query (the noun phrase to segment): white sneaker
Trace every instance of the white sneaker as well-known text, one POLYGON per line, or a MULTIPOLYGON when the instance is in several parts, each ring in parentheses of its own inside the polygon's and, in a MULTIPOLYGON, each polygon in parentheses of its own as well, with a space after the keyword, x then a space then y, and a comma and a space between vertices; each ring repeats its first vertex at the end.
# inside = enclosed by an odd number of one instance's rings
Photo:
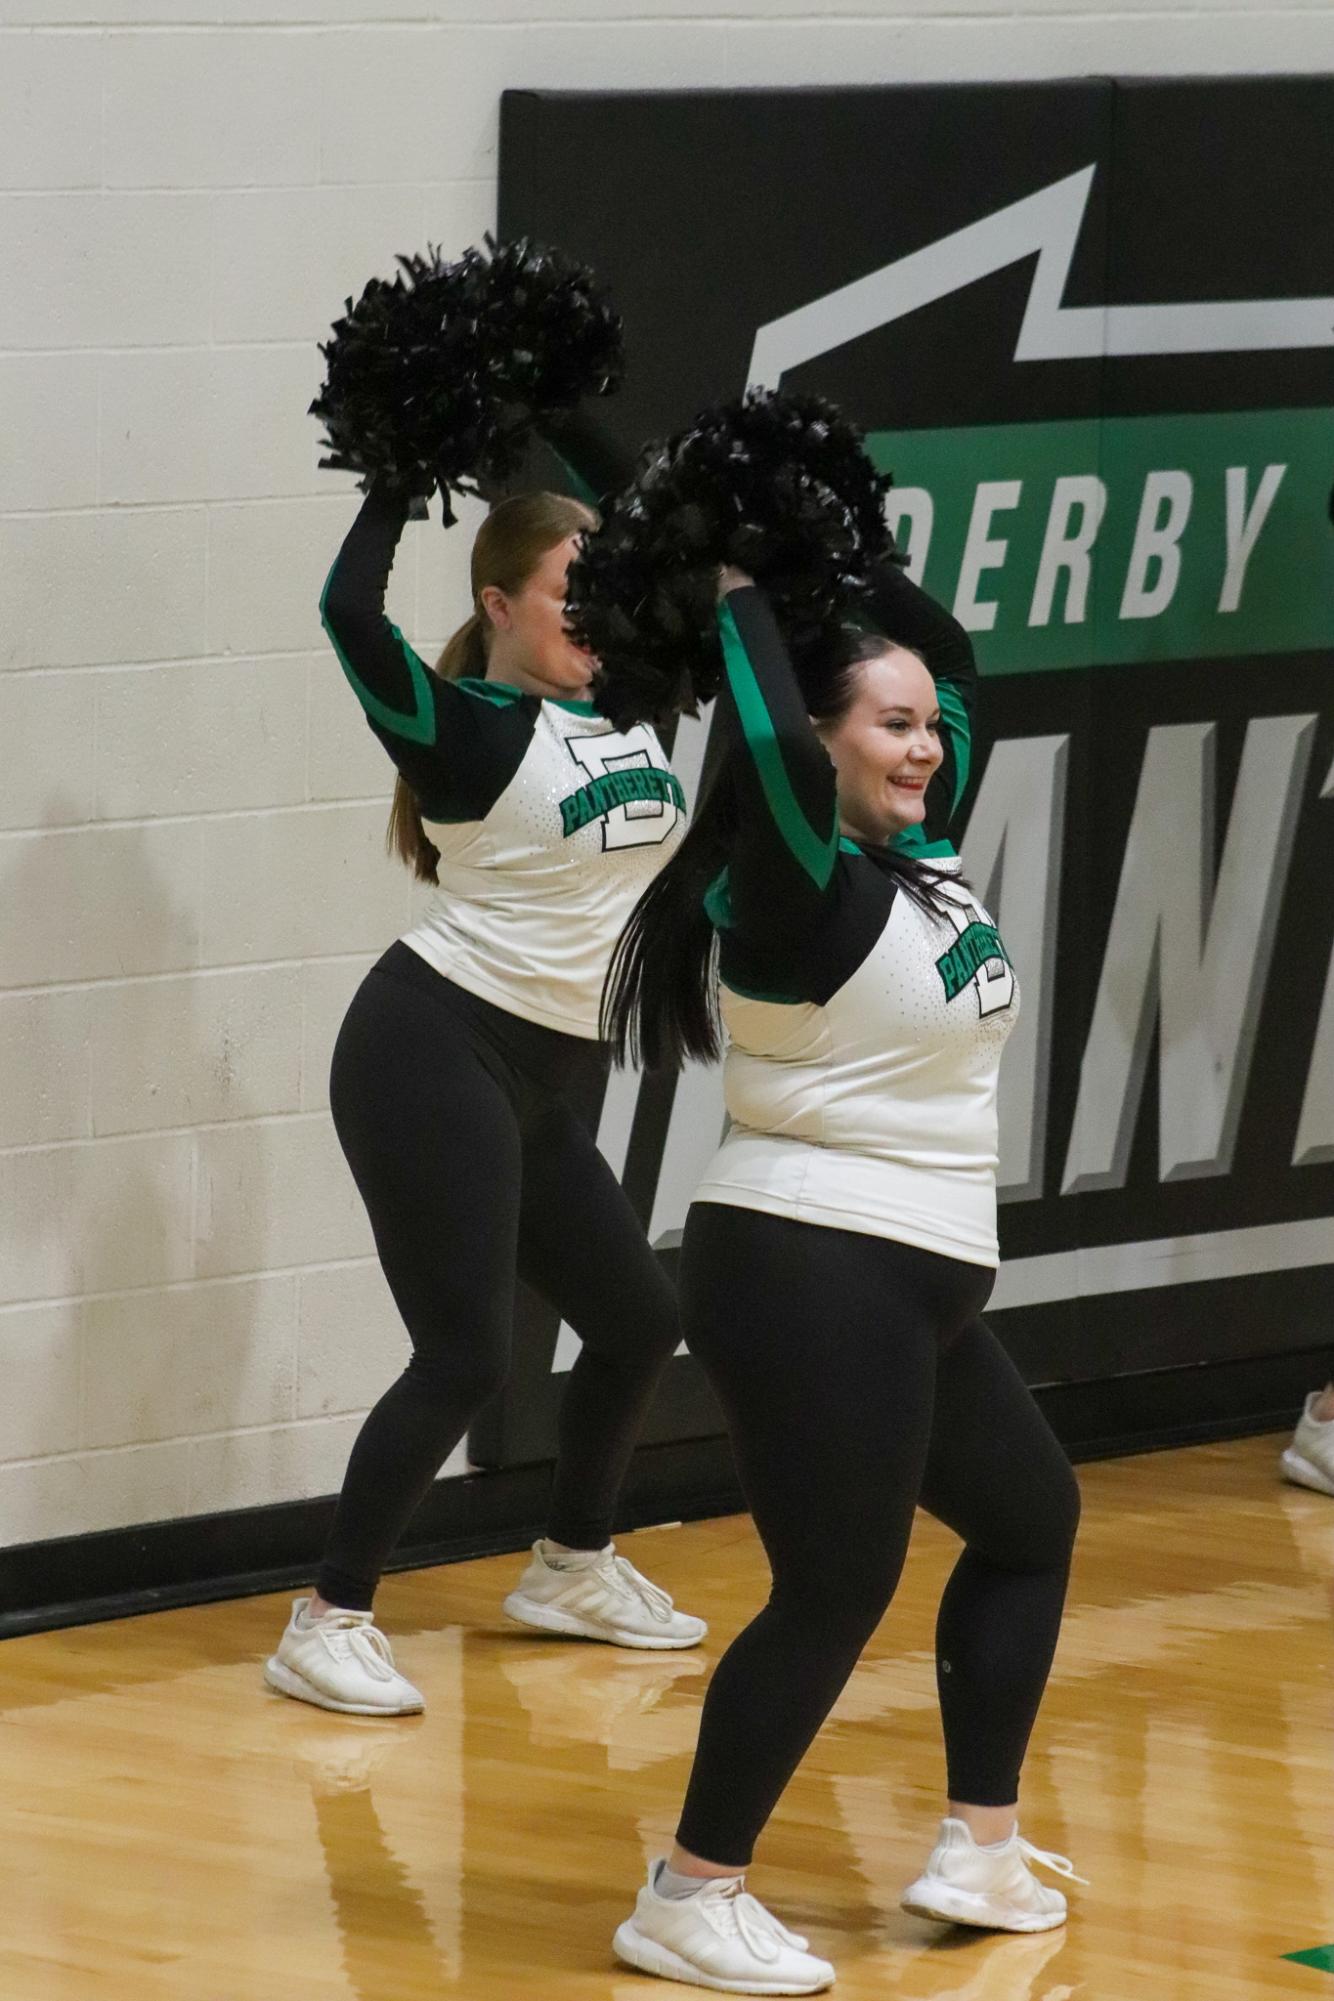
POLYGON ((1321 1392, 1313 1392, 1307 1399, 1292 1440, 1280 1457, 1280 1468, 1284 1477, 1292 1482, 1334 1496, 1334 1420, 1317 1420, 1312 1412, 1321 1392))
POLYGON ((275 1691, 329 1710, 363 1715, 402 1715, 424 1710, 421 1693, 395 1669, 389 1641, 375 1626, 371 1612, 333 1608, 314 1620, 307 1618, 310 1598, 297 1598, 277 1651, 265 1664, 264 1681, 275 1691))
POLYGON ((671 1596, 641 1575, 626 1558, 616 1556, 614 1543, 575 1567, 556 1567, 546 1559, 539 1540, 516 1589, 504 1599, 503 1612, 516 1622, 544 1631, 641 1649, 656 1650, 692 1647, 705 1637, 708 1629, 705 1621, 675 1610, 671 1596))
POLYGON ((901 1908, 913 1915, 964 1925, 1016 1932, 1041 1932, 1063 1925, 1068 1911, 1063 1893, 1039 1882, 1028 1867, 1030 1860, 1072 1881, 1083 1883, 1067 1858, 1039 1850, 1020 1836, 1017 1827, 1004 1843, 979 1847, 964 1821, 949 1816, 942 1820, 938 1840, 922 1875, 902 1893, 901 1908))
POLYGON ((639 1892, 634 1914, 617 1928, 612 1945, 618 1958, 639 1971, 702 1987, 753 1995, 800 1995, 818 1992, 834 1983, 834 1967, 806 1951, 807 1941, 783 1927, 744 1886, 742 1877, 710 1880, 698 1891, 677 1900, 659 1896, 654 1886, 663 1861, 652 1863, 647 1884, 639 1892))

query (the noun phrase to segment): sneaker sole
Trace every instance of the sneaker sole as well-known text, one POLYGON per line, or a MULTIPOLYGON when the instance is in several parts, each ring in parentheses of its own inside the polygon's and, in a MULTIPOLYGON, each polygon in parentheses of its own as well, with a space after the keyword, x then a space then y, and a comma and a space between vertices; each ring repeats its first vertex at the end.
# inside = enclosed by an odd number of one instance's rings
POLYGON ((324 1694, 274 1656, 265 1663, 263 1678, 267 1686, 276 1692, 332 1712, 383 1717, 421 1713, 425 1704, 419 1699, 413 1703, 395 1706, 341 1702, 324 1694))
POLYGON ((1032 1933, 1053 1930, 1066 1923, 1067 1911, 1026 1913, 1013 1911, 1003 1916, 989 1898, 944 1884, 928 1886, 920 1882, 910 1886, 901 1899, 900 1908, 908 1914, 940 1922, 952 1923, 976 1928, 1019 1933, 1032 1933))
POLYGON ((651 1651, 679 1650, 699 1645, 707 1633, 707 1625, 698 1634, 685 1637, 664 1637, 635 1634, 582 1619, 516 1591, 507 1596, 502 1607, 504 1614, 513 1621, 530 1628, 568 1637, 597 1641, 633 1649, 651 1651))
POLYGON ((723 1978, 706 1972, 640 1931, 632 1918, 624 1922, 614 1935, 613 1950, 618 1959, 642 1972, 717 1991, 759 1995, 803 1995, 822 1991, 833 1985, 833 1972, 812 1982, 723 1978))
POLYGON ((1334 1482, 1316 1466, 1292 1447, 1288 1447, 1281 1455, 1280 1466, 1283 1476, 1291 1482, 1334 1497, 1334 1482))

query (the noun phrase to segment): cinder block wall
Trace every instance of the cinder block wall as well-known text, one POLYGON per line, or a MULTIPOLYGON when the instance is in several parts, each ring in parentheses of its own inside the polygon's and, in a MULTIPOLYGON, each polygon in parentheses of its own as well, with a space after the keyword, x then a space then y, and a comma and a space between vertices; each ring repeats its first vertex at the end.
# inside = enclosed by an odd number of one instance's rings
MULTIPOLYGON (((404 1347, 327 1114, 327 1061, 342 1008, 363 970, 409 917, 410 885, 381 850, 389 771, 321 642, 315 600, 353 502, 350 482, 317 471, 317 429, 304 412, 320 377, 316 342, 350 291, 428 238, 456 253, 494 219, 498 94, 507 86, 640 88, 1334 68, 1334 13, 1326 0, 1255 1, 927 0, 817 7, 798 0, 631 0, 0 0, 0 1232, 0 1545, 333 1491, 361 1412, 393 1374, 404 1347)), ((393 614, 427 651, 462 614, 468 521, 453 536, 413 529, 394 580, 393 614)), ((893 134, 868 172, 895 186, 893 134)))

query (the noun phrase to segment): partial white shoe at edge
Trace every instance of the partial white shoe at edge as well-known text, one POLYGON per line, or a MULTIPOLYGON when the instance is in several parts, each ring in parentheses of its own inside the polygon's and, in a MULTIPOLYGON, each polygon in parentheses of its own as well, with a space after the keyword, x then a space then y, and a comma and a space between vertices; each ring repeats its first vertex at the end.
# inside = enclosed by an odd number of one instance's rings
POLYGON ((391 1716, 421 1712, 425 1706, 420 1692, 396 1670, 388 1639, 375 1627, 371 1612, 333 1608, 314 1621, 304 1621, 310 1598, 297 1598, 276 1653, 265 1663, 264 1681, 277 1692, 328 1710, 351 1714, 391 1716))
POLYGON ((974 1927, 1024 1933, 1053 1929, 1066 1921, 1067 1905, 1063 1893, 1038 1881, 1027 1864, 1034 1862, 1073 1882, 1083 1883, 1068 1859, 1036 1848, 1015 1831, 1004 1844, 979 1848, 964 1821, 949 1817, 942 1820, 937 1843, 921 1876, 904 1891, 900 1905, 908 1914, 974 1927))
POLYGON ((1315 1392, 1308 1397, 1291 1442, 1280 1456, 1280 1468, 1284 1477, 1293 1483, 1334 1496, 1334 1421, 1317 1421, 1311 1413, 1321 1393, 1315 1392))
POLYGON ((807 1941, 784 1927, 743 1886, 740 1878, 722 1878, 681 1899, 662 1898, 654 1887, 661 1862, 651 1863, 648 1882, 639 1892, 634 1913, 616 1930, 612 1946, 618 1959, 644 1973, 710 1989, 752 1995, 805 1995, 828 1988, 836 1978, 833 1966, 806 1951, 807 1941))
POLYGON ((504 1599, 503 1610, 513 1621, 542 1631, 646 1650, 668 1650, 694 1646, 708 1634, 705 1621, 676 1610, 670 1596, 640 1573, 609 1544, 593 1561, 575 1568, 556 1568, 547 1562, 538 1541, 517 1587, 504 1599))

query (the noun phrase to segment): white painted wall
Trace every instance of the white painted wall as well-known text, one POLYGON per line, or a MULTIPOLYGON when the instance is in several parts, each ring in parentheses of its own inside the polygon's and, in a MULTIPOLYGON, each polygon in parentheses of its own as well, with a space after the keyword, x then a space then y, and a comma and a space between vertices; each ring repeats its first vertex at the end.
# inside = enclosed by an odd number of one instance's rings
MULTIPOLYGON (((494 219, 498 93, 512 85, 637 88, 1334 68, 1331 0, 1165 5, 1156 0, 739 1, 724 15, 708 0, 0 0, 0 1260, 0 1545, 334 1490, 361 1412, 394 1373, 404 1348, 327 1115, 327 1060, 340 1014, 362 970, 407 921, 410 888, 380 849, 389 771, 320 639, 317 590, 353 506, 350 481, 317 471, 317 427, 304 413, 321 375, 315 340, 370 273, 428 238, 457 253, 494 219)), ((415 529, 394 581, 394 613, 425 649, 445 635, 462 606, 466 529, 453 539, 415 529)))

